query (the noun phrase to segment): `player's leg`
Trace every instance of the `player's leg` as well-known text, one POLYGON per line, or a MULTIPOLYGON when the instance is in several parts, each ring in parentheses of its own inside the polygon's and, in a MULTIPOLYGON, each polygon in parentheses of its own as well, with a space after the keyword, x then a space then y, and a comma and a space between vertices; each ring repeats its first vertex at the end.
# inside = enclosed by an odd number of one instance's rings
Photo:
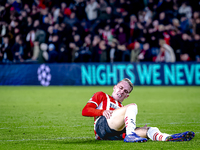
POLYGON ((195 135, 196 134, 192 131, 188 131, 180 133, 170 135, 170 134, 160 132, 160 130, 156 127, 149 127, 143 126, 145 127, 137 128, 135 129, 135 133, 141 137, 148 138, 152 140, 153 141, 175 141, 173 142, 180 141, 189 141, 193 139, 195 135))
POLYGON ((125 126, 126 124, 126 129, 128 133, 129 131, 129 126, 132 126, 133 131, 136 127, 136 120, 137 110, 138 112, 137 107, 137 105, 135 104, 130 104, 128 105, 127 105, 123 107, 117 109, 113 111, 112 115, 110 119, 107 119, 108 124, 110 128, 115 130, 117 131, 121 131, 125 126))
MULTIPOLYGON (((137 105, 131 104, 118 109, 117 109, 113 112, 112 117, 109 119, 107 119, 108 124, 110 128, 115 130, 117 131, 121 131, 124 127, 126 124, 126 134, 129 135, 134 132, 136 135, 133 136, 136 137, 138 136, 143 138, 147 138, 147 137, 154 141, 188 141, 192 139, 195 135, 194 132, 190 131, 187 131, 182 133, 174 134, 172 135, 160 132, 160 130, 156 127, 144 127, 135 129, 136 127, 136 121, 137 109, 137 105)), ((144 139, 140 140, 138 141, 143 141, 144 139)))
POLYGON ((141 129, 135 130, 136 126, 136 116, 138 111, 137 106, 136 104, 130 104, 128 105, 123 107, 115 110, 114 111, 110 119, 107 119, 108 124, 110 128, 115 130, 117 131, 121 131, 126 125, 126 134, 125 141, 128 142, 145 142, 148 140, 144 137, 146 137, 147 130, 143 130, 141 129))
POLYGON ((156 141, 189 141, 194 138, 195 134, 195 133, 191 131, 187 131, 182 133, 174 134, 172 135, 160 132, 160 130, 156 127, 150 127, 147 133, 147 135, 151 140, 156 141))

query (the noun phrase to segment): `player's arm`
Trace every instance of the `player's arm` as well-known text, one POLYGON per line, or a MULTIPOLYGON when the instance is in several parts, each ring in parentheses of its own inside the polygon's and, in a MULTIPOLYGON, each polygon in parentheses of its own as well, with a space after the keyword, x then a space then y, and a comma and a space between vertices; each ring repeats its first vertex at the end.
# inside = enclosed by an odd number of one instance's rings
POLYGON ((87 103, 85 107, 83 108, 82 113, 83 116, 94 117, 101 116, 105 116, 108 120, 112 115, 113 111, 111 110, 100 110, 96 109, 96 105, 93 103, 87 103))
POLYGON ((96 105, 93 103, 87 103, 85 107, 83 108, 82 113, 83 116, 94 117, 98 116, 102 116, 103 115, 103 111, 105 110, 102 110, 96 109, 96 105))
POLYGON ((113 112, 112 110, 104 110, 96 109, 99 104, 104 100, 105 95, 106 94, 102 92, 98 92, 93 95, 93 96, 86 105, 83 109, 82 111, 82 115, 84 116, 93 117, 102 116, 102 115, 106 117, 108 119, 110 118, 113 112))

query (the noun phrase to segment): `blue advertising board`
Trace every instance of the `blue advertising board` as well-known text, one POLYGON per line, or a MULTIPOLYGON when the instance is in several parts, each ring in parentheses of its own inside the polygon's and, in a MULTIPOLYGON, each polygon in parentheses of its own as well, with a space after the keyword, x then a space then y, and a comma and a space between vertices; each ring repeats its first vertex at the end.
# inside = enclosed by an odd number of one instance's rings
POLYGON ((22 64, 4 65, 0 65, 0 85, 41 85, 45 86, 54 85, 113 85, 124 78, 128 78, 136 85, 200 85, 200 63, 70 63, 66 64, 22 64))

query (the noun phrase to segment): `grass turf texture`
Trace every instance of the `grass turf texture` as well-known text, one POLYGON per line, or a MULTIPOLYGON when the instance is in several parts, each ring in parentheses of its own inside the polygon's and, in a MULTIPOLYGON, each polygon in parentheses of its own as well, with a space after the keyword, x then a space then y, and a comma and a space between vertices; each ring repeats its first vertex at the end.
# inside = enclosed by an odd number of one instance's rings
POLYGON ((194 139, 188 142, 157 142, 149 141, 145 143, 125 143, 122 141, 97 141, 94 139, 93 126, 93 118, 87 117, 83 117, 81 114, 82 109, 92 95, 99 90, 111 94, 112 92, 112 87, 108 86, 94 86, 90 87, 78 86, 46 87, 28 86, 14 87, 0 86, 0 149, 67 149, 128 149, 200 149, 200 87, 135 87, 129 98, 124 101, 124 105, 134 102, 138 105, 139 111, 137 118, 137 126, 142 126, 146 123, 150 126, 156 126, 162 131, 170 134, 177 133, 189 130, 194 131, 196 134, 194 139))

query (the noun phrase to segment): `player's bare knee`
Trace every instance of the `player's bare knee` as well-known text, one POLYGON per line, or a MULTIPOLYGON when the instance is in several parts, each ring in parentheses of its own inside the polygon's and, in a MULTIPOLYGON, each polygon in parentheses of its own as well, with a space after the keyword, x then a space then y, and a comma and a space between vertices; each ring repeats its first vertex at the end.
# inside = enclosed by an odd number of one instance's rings
POLYGON ((144 132, 147 132, 149 129, 149 127, 141 127, 134 129, 137 130, 135 131, 140 130, 144 132))
POLYGON ((137 128, 135 129, 135 133, 139 136, 145 138, 147 138, 148 127, 140 127, 142 128, 137 128))

